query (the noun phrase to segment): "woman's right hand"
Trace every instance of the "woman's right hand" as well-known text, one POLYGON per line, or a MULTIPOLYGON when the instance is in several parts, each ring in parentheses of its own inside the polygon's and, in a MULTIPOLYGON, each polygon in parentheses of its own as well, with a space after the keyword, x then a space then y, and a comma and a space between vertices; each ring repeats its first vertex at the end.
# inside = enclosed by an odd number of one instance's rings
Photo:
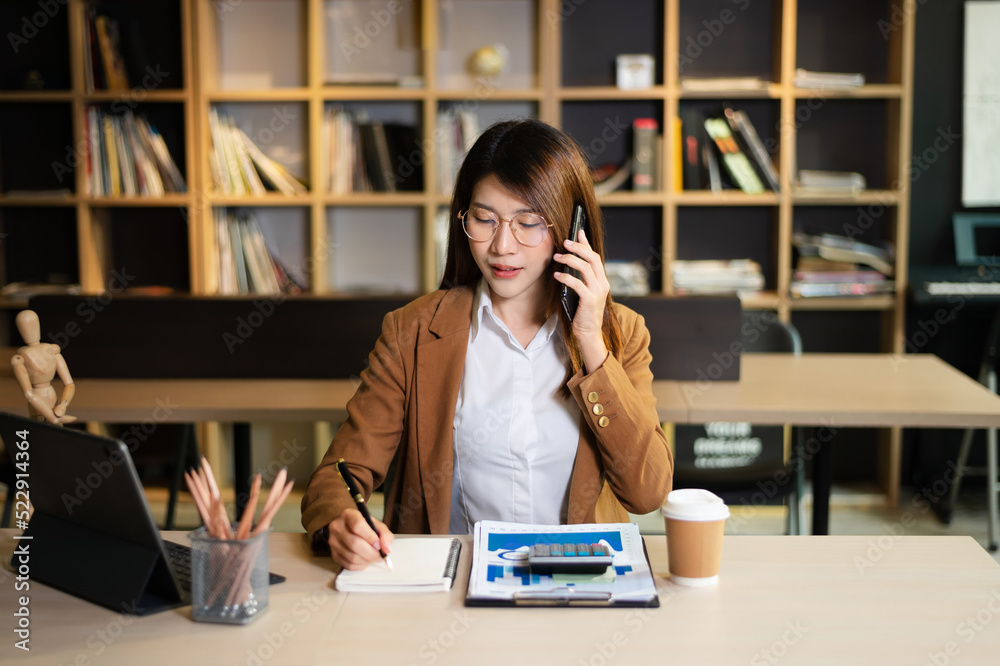
POLYGON ((380 548, 389 555, 394 536, 385 524, 373 518, 379 534, 374 533, 358 509, 346 508, 328 527, 329 536, 328 540, 333 560, 345 569, 352 570, 364 569, 370 564, 381 560, 380 548))

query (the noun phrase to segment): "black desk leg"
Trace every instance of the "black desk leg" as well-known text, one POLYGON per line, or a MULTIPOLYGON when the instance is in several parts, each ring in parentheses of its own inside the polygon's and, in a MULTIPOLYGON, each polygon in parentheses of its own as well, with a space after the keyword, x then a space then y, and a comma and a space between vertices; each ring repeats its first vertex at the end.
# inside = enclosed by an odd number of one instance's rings
POLYGON ((822 442, 817 438, 819 448, 815 453, 813 460, 813 502, 812 535, 829 535, 829 506, 832 480, 830 442, 822 442))
POLYGON ((235 517, 238 521, 249 499, 251 480, 251 427, 249 422, 233 423, 234 486, 235 494, 235 517))

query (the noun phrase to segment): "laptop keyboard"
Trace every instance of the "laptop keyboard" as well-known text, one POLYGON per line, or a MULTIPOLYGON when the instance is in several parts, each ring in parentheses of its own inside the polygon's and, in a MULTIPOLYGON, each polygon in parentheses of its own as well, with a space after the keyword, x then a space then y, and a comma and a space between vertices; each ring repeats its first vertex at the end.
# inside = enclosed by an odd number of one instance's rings
MULTIPOLYGON (((169 541, 163 541, 170 562, 170 566, 174 573, 183 592, 190 594, 192 585, 191 547, 169 541)), ((269 572, 269 584, 273 585, 287 580, 284 576, 269 572)))
POLYGON ((164 541, 171 568, 182 590, 187 593, 191 593, 191 547, 168 541, 164 541))

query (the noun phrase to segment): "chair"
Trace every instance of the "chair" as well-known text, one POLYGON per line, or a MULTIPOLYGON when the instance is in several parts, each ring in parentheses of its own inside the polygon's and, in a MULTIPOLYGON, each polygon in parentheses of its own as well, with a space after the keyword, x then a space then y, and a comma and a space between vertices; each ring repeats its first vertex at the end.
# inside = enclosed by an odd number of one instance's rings
MULTIPOLYGON (((803 431, 799 428, 792 428, 792 449, 788 460, 784 460, 784 426, 757 426, 747 423, 718 423, 675 427, 675 487, 702 487, 717 493, 732 503, 755 505, 783 498, 787 501, 786 527, 789 534, 803 534, 804 514, 801 500, 804 486, 805 471, 801 461, 803 431), (723 451, 725 455, 712 456, 723 451)), ((740 332, 742 348, 746 352, 785 352, 799 355, 802 351, 801 337, 793 325, 780 321, 774 313, 766 311, 742 311, 740 332)))

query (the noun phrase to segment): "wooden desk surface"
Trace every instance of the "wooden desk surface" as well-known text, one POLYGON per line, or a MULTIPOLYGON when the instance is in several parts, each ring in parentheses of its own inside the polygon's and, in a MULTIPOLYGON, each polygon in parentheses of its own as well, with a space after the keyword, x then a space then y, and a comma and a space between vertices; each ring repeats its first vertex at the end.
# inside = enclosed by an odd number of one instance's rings
POLYGON ((934 355, 851 354, 807 354, 797 357, 786 354, 744 354, 741 365, 741 379, 737 382, 668 382, 671 389, 677 388, 687 405, 686 422, 701 423, 716 421, 751 421, 758 424, 779 424, 845 426, 960 427, 1000 427, 1000 397, 934 355))
MULTIPOLYGON (((272 587, 269 610, 254 623, 241 627, 193 623, 187 607, 144 618, 121 616, 33 582, 31 589, 31 653, 13 648, 14 578, 7 569, 0 570, 1 663, 36 664, 140 664, 144 663, 221 664, 511 664, 661 664, 925 664, 936 654, 940 664, 994 664, 1000 651, 1000 566, 970 537, 866 536, 807 537, 726 536, 719 586, 708 588, 681 588, 668 581, 664 536, 645 537, 662 600, 660 609, 554 609, 464 608, 463 601, 469 569, 472 539, 466 536, 455 589, 446 594, 380 596, 338 593, 330 586, 335 568, 329 559, 311 557, 302 534, 273 533, 269 568, 289 577, 285 583, 272 587)), ((6 563, 14 546, 11 530, 0 531, 0 555, 6 563)), ((168 533, 169 539, 185 542, 184 533, 168 533)))
MULTIPOLYGON (((660 419, 677 423, 701 423, 717 420, 783 424, 861 426, 964 427, 1000 426, 1000 398, 933 355, 845 354, 805 354, 797 358, 786 354, 747 354, 743 356, 740 382, 702 382, 654 381, 660 419)), ((85 421, 112 422, 140 422, 146 419, 162 422, 234 421, 336 421, 344 418, 344 407, 357 386, 350 380, 108 380, 80 379, 70 413, 85 421)), ((0 410, 27 414, 26 402, 15 380, 0 381, 0 410)))

